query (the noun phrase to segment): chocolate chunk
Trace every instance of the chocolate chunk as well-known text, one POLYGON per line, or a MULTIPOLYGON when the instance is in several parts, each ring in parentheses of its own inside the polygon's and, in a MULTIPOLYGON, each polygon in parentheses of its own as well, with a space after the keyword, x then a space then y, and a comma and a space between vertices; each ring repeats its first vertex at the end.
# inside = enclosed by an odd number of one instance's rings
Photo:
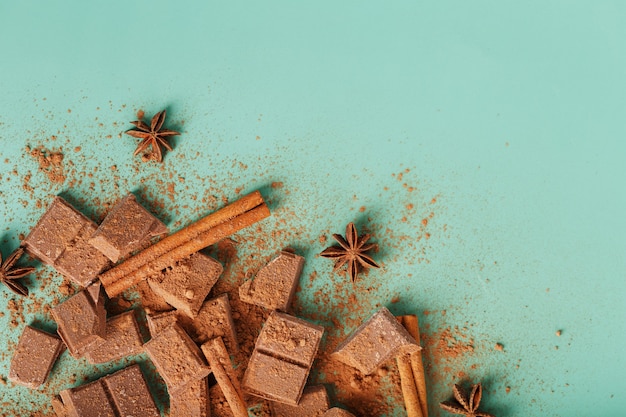
POLYGON ((51 401, 52 408, 55 413, 57 417, 69 417, 68 411, 64 404, 59 396, 54 396, 51 401))
POLYGON ((213 299, 205 301, 194 320, 190 320, 185 317, 180 317, 179 321, 195 342, 202 344, 216 337, 222 337, 228 349, 232 353, 236 353, 239 349, 236 335, 234 322, 232 317, 230 304, 227 294, 223 294, 213 299))
POLYGON ((27 252, 47 264, 52 265, 71 244, 83 229, 87 227, 94 227, 95 223, 93 222, 60 197, 55 197, 51 205, 28 235, 23 242, 27 252))
POLYGON ((324 329, 320 326, 315 325, 289 315, 275 311, 269 317, 258 338, 251 358, 243 378, 242 387, 251 394, 274 401, 297 406, 318 348, 324 329))
POLYGON ((326 389, 323 385, 305 387, 297 406, 295 406, 279 403, 271 402, 270 407, 274 416, 289 417, 321 417, 329 409, 330 405, 329 398, 326 389))
POLYGON ((324 412, 323 417, 356 417, 351 413, 345 410, 340 408, 335 407, 328 410, 325 414, 324 412))
POLYGON ((113 262, 117 262, 121 258, 142 247, 148 239, 168 233, 164 224, 157 219, 136 201, 134 195, 129 194, 117 203, 107 215, 89 241, 89 243, 99 250, 113 262))
POLYGON ((175 393, 170 394, 170 417, 211 417, 210 404, 208 378, 203 378, 189 383, 183 388, 175 393))
POLYGON ((119 359, 131 355, 142 353, 143 340, 137 322, 134 311, 132 310, 107 319, 105 342, 94 348, 86 352, 85 355, 90 364, 100 364, 119 359))
POLYGON ((138 417, 159 417, 161 416, 151 395, 144 377, 138 365, 134 364, 102 379, 111 397, 114 405, 119 416, 138 417))
POLYGON ((385 361, 401 353, 415 352, 421 349, 415 340, 386 308, 382 307, 368 320, 356 329, 345 341, 340 344, 332 354, 333 358, 357 369, 364 374, 368 375, 374 372, 385 361))
MULTIPOLYGON (((83 290, 56 306, 52 310, 52 315, 58 326, 58 334, 59 334, 73 356, 77 358, 81 357, 86 351, 94 348, 105 341, 106 313, 101 292, 95 302, 92 296, 91 290, 83 290)), ((93 288, 99 289, 99 285, 93 288)))
POLYGON ((100 379, 76 388, 68 389, 61 391, 60 395, 70 417, 117 417, 115 409, 107 394, 107 392, 100 379))
POLYGON ((275 310, 288 311, 292 301, 299 279, 304 263, 304 257, 285 251, 281 251, 279 255, 259 271, 254 280, 245 282, 239 289, 240 299, 245 302, 261 306, 271 310, 275 310))
POLYGON ((164 329, 170 326, 175 323, 177 323, 178 313, 176 310, 172 310, 172 311, 151 315, 146 316, 147 321, 151 336, 153 338, 164 329))
POLYGON ((166 382, 169 392, 174 393, 190 382, 206 377, 210 373, 210 369, 205 361, 203 355, 198 347, 182 328, 177 324, 173 324, 160 332, 150 341, 143 346, 145 350, 160 374, 166 382))
POLYGON ((26 326, 19 340, 18 345, 11 362, 8 378, 12 382, 35 389, 42 385, 46 379, 63 348, 63 342, 57 337, 41 330, 36 329, 30 326, 26 326))
POLYGON ((189 257, 178 262, 172 267, 166 268, 160 273, 149 278, 148 282, 152 290, 169 304, 193 318, 197 315, 206 297, 219 278, 223 270, 222 265, 212 258, 197 251, 189 257))
POLYGON ((59 257, 54 261, 54 267, 61 273, 75 283, 84 287, 94 280, 101 271, 110 264, 109 259, 87 242, 98 227, 94 224, 87 224, 75 237, 66 247, 59 257))

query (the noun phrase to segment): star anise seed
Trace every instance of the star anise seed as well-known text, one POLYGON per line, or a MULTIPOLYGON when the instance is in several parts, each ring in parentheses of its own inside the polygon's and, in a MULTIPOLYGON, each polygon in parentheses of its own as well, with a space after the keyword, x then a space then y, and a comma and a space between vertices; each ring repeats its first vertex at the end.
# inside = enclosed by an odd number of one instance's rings
POLYGON ((137 130, 129 130, 124 133, 142 140, 137 147, 134 153, 134 156, 151 146, 153 154, 158 162, 162 162, 162 154, 161 145, 170 151, 173 149, 166 138, 172 136, 180 135, 179 132, 167 129, 162 129, 163 124, 166 116, 166 111, 164 110, 154 115, 149 126, 141 120, 130 122, 136 126, 137 130))
POLYGON ((441 408, 451 413, 456 414, 463 415, 467 417, 495 417, 488 413, 477 410, 482 397, 482 387, 480 383, 477 384, 473 385, 469 397, 466 396, 459 385, 455 384, 453 390, 455 401, 446 401, 439 404, 441 408))
POLYGON ((33 272, 36 269, 32 267, 18 267, 14 268, 15 263, 21 258, 24 252, 24 248, 20 247, 10 255, 7 259, 2 262, 2 255, 0 251, 0 281, 7 286, 10 290, 19 295, 23 296, 27 296, 29 292, 27 288, 17 280, 33 272))
POLYGON ((368 233, 359 237, 355 226, 352 222, 347 225, 345 238, 338 234, 333 234, 333 238, 339 243, 339 246, 332 246, 325 249, 319 254, 323 257, 335 259, 335 263, 334 270, 337 270, 347 263, 347 270, 352 282, 354 283, 361 268, 379 268, 379 265, 366 252, 377 249, 378 245, 373 243, 365 244, 372 236, 368 233))

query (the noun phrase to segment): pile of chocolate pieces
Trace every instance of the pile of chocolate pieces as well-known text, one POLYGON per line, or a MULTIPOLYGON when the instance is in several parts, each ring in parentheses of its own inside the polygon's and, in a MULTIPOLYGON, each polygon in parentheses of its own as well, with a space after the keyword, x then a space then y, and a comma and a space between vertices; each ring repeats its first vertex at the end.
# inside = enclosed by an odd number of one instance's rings
MULTIPOLYGON (((60 197, 56 197, 46 212, 23 242, 28 253, 54 268, 83 289, 54 307, 51 312, 58 327, 57 336, 30 326, 25 326, 12 360, 9 377, 12 382, 36 389, 44 384, 58 356, 66 348, 74 358, 85 358, 92 364, 102 364, 145 352, 165 382, 170 397, 169 416, 210 416, 209 386, 208 377, 212 372, 235 417, 248 417, 247 407, 266 399, 273 416, 279 417, 348 416, 354 415, 341 408, 332 408, 324 385, 306 386, 307 379, 317 353, 324 328, 286 313, 292 301, 305 258, 284 250, 259 271, 254 280, 243 283, 240 288, 241 301, 261 306, 271 312, 260 332, 242 380, 236 378, 231 358, 239 349, 228 296, 224 294, 207 300, 208 294, 222 273, 222 264, 199 251, 148 279, 149 287, 175 309, 169 312, 146 316, 151 339, 144 343, 135 309, 108 318, 105 308, 105 295, 97 278, 99 273, 168 233, 166 226, 143 207, 129 194, 114 206, 100 225, 95 224, 60 197)), ((64 390, 50 401, 58 416, 134 416, 161 416, 139 365, 135 364, 84 385, 64 390)), ((332 357, 367 374, 373 373, 385 361, 402 353, 420 350, 414 339, 384 306, 338 346, 332 357)))

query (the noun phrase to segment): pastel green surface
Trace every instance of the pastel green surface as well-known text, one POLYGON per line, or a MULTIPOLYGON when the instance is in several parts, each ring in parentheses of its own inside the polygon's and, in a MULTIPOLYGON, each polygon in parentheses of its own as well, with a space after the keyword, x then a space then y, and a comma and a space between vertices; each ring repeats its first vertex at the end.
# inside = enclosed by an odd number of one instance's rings
MULTIPOLYGON (((486 391, 481 408, 499 416, 621 416, 626 408, 623 347, 626 340, 626 194, 626 123, 626 5, 622 2, 275 2, 146 2, 0 2, 0 109, 2 254, 17 247, 19 233, 28 233, 55 193, 70 196, 88 214, 97 219, 103 204, 131 190, 163 205, 160 215, 173 230, 222 205, 220 198, 261 188, 274 199, 273 219, 262 230, 283 230, 280 219, 287 221, 291 232, 280 235, 259 255, 268 257, 275 248, 294 246, 308 258, 303 277, 317 271, 316 280, 298 293, 302 315, 317 311, 315 292, 338 279, 327 260, 314 256, 324 248, 317 237, 341 232, 349 220, 368 228, 382 248, 376 257, 385 267, 362 277, 354 290, 367 313, 384 304, 397 314, 417 312, 426 335, 457 325, 475 349, 458 360, 431 364, 430 414, 445 415, 435 404, 448 398, 459 371, 467 381, 484 381, 486 391), (132 157, 137 141, 123 134, 139 108, 149 116, 163 108, 168 110, 168 127, 182 131, 161 168, 132 157), (51 185, 25 150, 25 145, 64 149, 67 181, 51 185), (30 171, 32 191, 23 190, 23 179, 30 171), (167 193, 169 183, 175 183, 175 199, 167 193), (494 350, 495 342, 504 344, 504 352, 494 350), (279 180, 283 189, 268 187, 279 180)), ((34 301, 55 302, 61 297, 31 281, 31 297, 21 312, 1 316, 0 374, 7 377, 11 351, 24 323, 47 318, 33 305, 34 301)), ((23 416, 49 402, 47 394, 8 384, 0 386, 2 402, 18 404, 23 416)), ((62 389, 61 375, 76 364, 65 353, 50 381, 62 389)), ((2 288, 0 303, 6 306, 13 295, 2 288)), ((82 361, 79 376, 93 375, 82 361)))

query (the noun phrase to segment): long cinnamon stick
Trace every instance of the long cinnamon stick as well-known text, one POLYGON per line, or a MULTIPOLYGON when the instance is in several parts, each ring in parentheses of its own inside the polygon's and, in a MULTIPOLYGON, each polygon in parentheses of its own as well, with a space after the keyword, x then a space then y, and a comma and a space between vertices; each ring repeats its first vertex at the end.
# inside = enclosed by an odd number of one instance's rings
MULTIPOLYGON (((421 409, 421 413, 423 417, 428 417, 427 396, 425 375, 422 357, 422 350, 410 354, 410 362, 412 370, 421 409)), ((420 342, 419 323, 416 315, 404 315, 397 318, 400 322, 419 344, 420 342)))
POLYGON ((223 341, 221 337, 217 337, 202 345, 201 348, 210 366, 214 376, 224 395, 235 417, 248 417, 248 414, 239 383, 235 375, 230 358, 223 341))
POLYGON ((158 242, 113 268, 103 273, 99 277, 109 297, 114 297, 151 274, 173 264, 178 260, 214 243, 225 237, 269 216, 270 212, 260 193, 255 191, 167 237, 158 242))
POLYGON ((411 364, 410 354, 402 354, 396 358, 400 377, 401 387, 407 413, 407 417, 423 417, 421 405, 418 394, 416 381, 415 381, 411 364))

